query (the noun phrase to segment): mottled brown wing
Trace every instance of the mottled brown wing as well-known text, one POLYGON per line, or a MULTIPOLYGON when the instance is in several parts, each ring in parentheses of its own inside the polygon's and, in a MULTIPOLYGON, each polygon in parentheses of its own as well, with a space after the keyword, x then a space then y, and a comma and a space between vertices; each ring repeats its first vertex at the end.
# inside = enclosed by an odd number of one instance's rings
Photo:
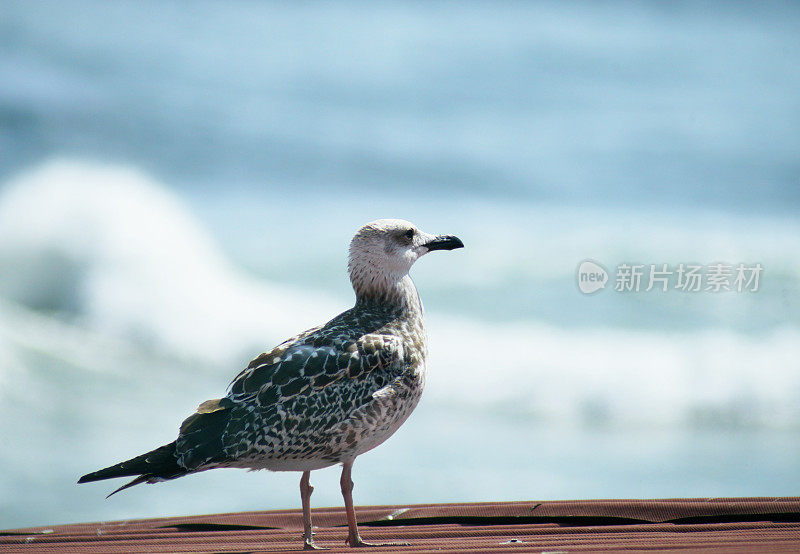
POLYGON ((258 357, 232 382, 228 397, 237 402, 256 395, 260 407, 264 408, 278 402, 284 402, 299 395, 310 395, 340 380, 365 381, 372 372, 380 372, 383 378, 378 381, 391 380, 403 371, 403 354, 402 343, 395 336, 376 334, 367 334, 356 340, 345 341, 334 345, 315 346, 304 342, 279 347, 258 357))

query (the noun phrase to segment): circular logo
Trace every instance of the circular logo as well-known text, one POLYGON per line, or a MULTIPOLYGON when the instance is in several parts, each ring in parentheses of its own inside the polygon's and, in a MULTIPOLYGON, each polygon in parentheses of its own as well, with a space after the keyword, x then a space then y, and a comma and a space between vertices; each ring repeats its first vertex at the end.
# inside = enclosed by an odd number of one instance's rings
POLYGON ((608 274, 605 268, 597 262, 590 260, 584 260, 578 265, 576 278, 579 290, 584 294, 592 294, 602 289, 604 289, 608 280, 608 274))

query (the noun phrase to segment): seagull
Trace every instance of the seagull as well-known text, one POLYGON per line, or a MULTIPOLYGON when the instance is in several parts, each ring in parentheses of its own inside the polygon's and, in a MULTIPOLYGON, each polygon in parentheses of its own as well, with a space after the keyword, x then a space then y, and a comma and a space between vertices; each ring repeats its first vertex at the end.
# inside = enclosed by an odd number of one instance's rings
POLYGON ((142 483, 156 483, 215 468, 236 468, 302 472, 300 483, 304 530, 304 550, 318 549, 313 540, 310 506, 311 493, 310 471, 342 464, 340 483, 348 522, 347 544, 352 547, 376 546, 363 541, 358 530, 352 495, 354 485, 351 474, 355 458, 383 443, 404 423, 419 402, 425 383, 427 346, 423 305, 408 271, 419 258, 432 251, 462 248, 464 243, 456 236, 427 234, 408 221, 397 219, 379 219, 361 227, 350 242, 348 272, 356 298, 355 305, 321 326, 314 327, 259 355, 233 379, 225 397, 206 401, 181 424, 177 440, 126 461, 80 477, 79 483, 129 476, 136 477, 109 495, 142 483))

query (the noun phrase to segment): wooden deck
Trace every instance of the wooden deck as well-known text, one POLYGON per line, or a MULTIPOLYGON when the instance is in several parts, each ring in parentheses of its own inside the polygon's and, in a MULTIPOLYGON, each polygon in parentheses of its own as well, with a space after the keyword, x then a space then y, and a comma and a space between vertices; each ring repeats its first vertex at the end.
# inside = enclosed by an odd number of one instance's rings
MULTIPOLYGON (((800 498, 729 498, 721 499, 620 500, 526 502, 367 507, 357 508, 362 535, 369 542, 408 542, 411 546, 371 549, 379 553, 402 552, 540 552, 686 550, 712 552, 800 552, 800 498)), ((98 553, 189 552, 275 552, 300 550, 302 530, 299 510, 224 514, 52 526, 0 531, 0 552, 94 552, 98 553)), ((342 508, 322 508, 313 510, 317 544, 337 552, 353 552, 342 543, 346 535, 345 516, 342 508)))

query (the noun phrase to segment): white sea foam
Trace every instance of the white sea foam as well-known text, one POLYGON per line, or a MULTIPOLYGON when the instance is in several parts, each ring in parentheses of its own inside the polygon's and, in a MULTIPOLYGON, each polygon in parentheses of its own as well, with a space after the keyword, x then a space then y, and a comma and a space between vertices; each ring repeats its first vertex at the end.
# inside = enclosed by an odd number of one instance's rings
POLYGON ((431 349, 428 399, 437 403, 461 405, 473 409, 504 413, 534 422, 544 420, 572 425, 679 426, 757 426, 796 427, 800 421, 800 329, 788 327, 761 335, 748 336, 725 329, 688 333, 662 333, 616 329, 564 329, 543 325, 486 324, 432 314, 430 318, 431 349))
POLYGON ((183 205, 151 179, 132 169, 56 160, 18 177, 4 189, 0 202, 0 293, 11 300, 46 311, 54 311, 83 322, 89 327, 119 336, 138 339, 141 343, 192 358, 230 361, 248 350, 266 347, 265 341, 281 340, 287 329, 306 329, 340 307, 328 298, 288 287, 257 282, 231 267, 183 205))

